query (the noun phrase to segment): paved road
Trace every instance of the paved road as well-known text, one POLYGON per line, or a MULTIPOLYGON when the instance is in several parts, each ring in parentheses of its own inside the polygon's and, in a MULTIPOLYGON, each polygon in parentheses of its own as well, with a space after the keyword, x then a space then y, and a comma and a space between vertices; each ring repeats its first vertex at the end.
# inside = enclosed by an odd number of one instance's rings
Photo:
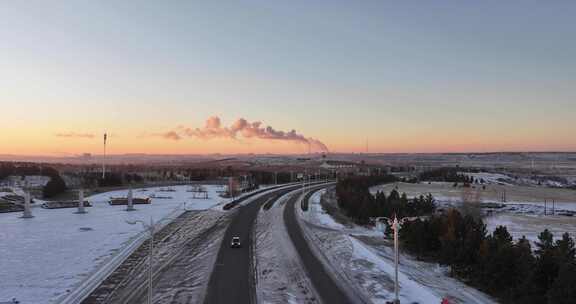
MULTIPOLYGON (((303 235, 303 232, 296 216, 295 208, 301 208, 295 205, 298 201, 299 195, 294 195, 289 200, 285 207, 284 214, 284 220, 290 237, 299 255, 308 275, 312 282, 323 303, 330 304, 341 304, 354 303, 340 288, 336 283, 328 271, 313 253, 303 235)), ((308 200, 315 191, 313 190, 306 194, 304 199, 308 200)))
MULTIPOLYGON (((218 233, 227 228, 221 226, 229 224, 227 220, 220 221, 216 218, 210 220, 214 215, 201 211, 188 211, 156 234, 155 245, 159 254, 158 248, 171 248, 169 252, 161 257, 157 255, 154 283, 157 294, 164 288, 162 284, 166 283, 171 291, 182 290, 187 291, 178 293, 183 294, 195 288, 197 283, 193 280, 195 265, 191 265, 197 257, 198 249, 211 246, 211 239, 215 238, 218 233), (211 223, 207 226, 198 227, 198 222, 211 223)), ((144 303, 147 298, 147 272, 148 240, 134 252, 93 291, 88 291, 82 303, 86 304, 95 303, 144 303)), ((241 202, 263 192, 275 189, 276 187, 251 192, 236 201, 241 202)), ((185 300, 180 299, 178 303, 186 303, 185 300)), ((219 248, 219 244, 215 245, 219 248)))
POLYGON ((239 208, 238 212, 234 217, 229 225, 220 248, 215 266, 209 282, 208 289, 205 300, 205 304, 255 303, 255 289, 252 260, 252 234, 254 227, 254 223, 260 209, 269 199, 276 200, 285 194, 301 186, 296 186, 285 189, 278 190, 260 197, 251 203, 239 208), (234 249, 229 246, 231 239, 235 236, 239 236, 243 247, 234 249))

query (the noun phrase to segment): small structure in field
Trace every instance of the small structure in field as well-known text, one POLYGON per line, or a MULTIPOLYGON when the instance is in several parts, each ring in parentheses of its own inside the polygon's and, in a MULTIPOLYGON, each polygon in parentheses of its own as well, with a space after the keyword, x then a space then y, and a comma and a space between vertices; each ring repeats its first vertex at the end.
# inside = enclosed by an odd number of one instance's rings
MULTIPOLYGON (((109 201, 109 205, 128 205, 128 198, 124 197, 118 197, 116 198, 111 198, 109 201)), ((151 204, 151 199, 149 198, 133 198, 133 204, 151 204)))
POLYGON ((192 186, 190 190, 187 191, 193 193, 193 199, 209 199, 209 196, 207 191, 204 186, 198 185, 194 185, 196 186, 192 186))

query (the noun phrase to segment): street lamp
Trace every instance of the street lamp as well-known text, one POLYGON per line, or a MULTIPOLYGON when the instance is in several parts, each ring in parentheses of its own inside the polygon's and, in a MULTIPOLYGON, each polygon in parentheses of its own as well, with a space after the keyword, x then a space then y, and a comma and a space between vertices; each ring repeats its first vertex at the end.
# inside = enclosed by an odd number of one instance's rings
POLYGON ((394 241, 395 263, 395 297, 394 304, 400 304, 399 295, 398 273, 399 261, 399 250, 398 233, 399 229, 405 222, 414 220, 419 217, 407 217, 399 219, 395 214, 393 219, 385 217, 374 217, 369 219, 373 222, 386 221, 390 225, 391 225, 394 232, 394 241))
POLYGON ((303 195, 306 189, 306 182, 307 172, 307 168, 305 168, 305 169, 302 180, 303 181, 302 186, 302 195, 303 195))
POLYGON ((149 255, 148 288, 148 299, 147 303, 152 304, 153 290, 152 282, 153 274, 153 264, 154 242, 155 228, 155 224, 151 216, 150 219, 150 223, 147 223, 141 220, 130 221, 126 220, 126 223, 133 225, 140 223, 150 234, 149 255))

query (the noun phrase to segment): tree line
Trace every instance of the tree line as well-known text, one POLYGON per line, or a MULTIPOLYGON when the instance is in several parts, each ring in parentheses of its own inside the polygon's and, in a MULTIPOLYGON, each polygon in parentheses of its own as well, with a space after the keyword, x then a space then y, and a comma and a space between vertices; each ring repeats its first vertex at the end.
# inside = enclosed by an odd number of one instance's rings
POLYGON ((418 216, 433 213, 435 210, 435 203, 434 198, 430 195, 409 199, 405 193, 401 194, 394 188, 388 196, 383 192, 378 192, 373 196, 369 190, 372 186, 397 182, 397 177, 390 175, 380 175, 382 176, 358 177, 352 177, 339 181, 336 186, 336 191, 338 198, 338 204, 340 208, 349 217, 359 224, 368 224, 373 217, 392 217, 396 214, 398 217, 413 216, 418 216))
POLYGON ((475 183, 474 177, 465 175, 460 172, 465 169, 458 167, 444 167, 427 171, 420 173, 418 179, 421 181, 430 181, 445 182, 458 183, 471 184, 475 183))
POLYGON ((500 226, 489 235, 486 230, 486 226, 481 219, 475 219, 470 216, 462 216, 457 210, 450 210, 444 214, 434 216, 405 223, 400 231, 400 238, 405 249, 420 259, 430 260, 449 266, 452 274, 469 284, 498 298, 504 303, 552 303, 556 304, 573 303, 576 298, 576 267, 574 239, 566 232, 561 239, 554 241, 552 233, 546 229, 540 234, 533 250, 530 243, 525 237, 514 241, 505 226, 500 226))
POLYGON ((66 191, 67 189, 67 185, 55 168, 41 164, 24 163, 2 162, 0 165, 0 181, 10 176, 30 176, 35 175, 42 176, 46 176, 50 178, 46 185, 42 188, 43 198, 51 198, 66 191))

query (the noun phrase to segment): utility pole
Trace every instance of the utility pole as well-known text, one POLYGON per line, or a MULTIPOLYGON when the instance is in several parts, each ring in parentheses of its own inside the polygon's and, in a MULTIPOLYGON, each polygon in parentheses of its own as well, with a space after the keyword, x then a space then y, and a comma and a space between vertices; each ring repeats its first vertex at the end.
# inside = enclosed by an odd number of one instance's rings
POLYGON ((103 140, 103 151, 102 168, 102 179, 105 180, 106 166, 105 168, 106 154, 107 134, 107 133, 104 133, 103 140))

